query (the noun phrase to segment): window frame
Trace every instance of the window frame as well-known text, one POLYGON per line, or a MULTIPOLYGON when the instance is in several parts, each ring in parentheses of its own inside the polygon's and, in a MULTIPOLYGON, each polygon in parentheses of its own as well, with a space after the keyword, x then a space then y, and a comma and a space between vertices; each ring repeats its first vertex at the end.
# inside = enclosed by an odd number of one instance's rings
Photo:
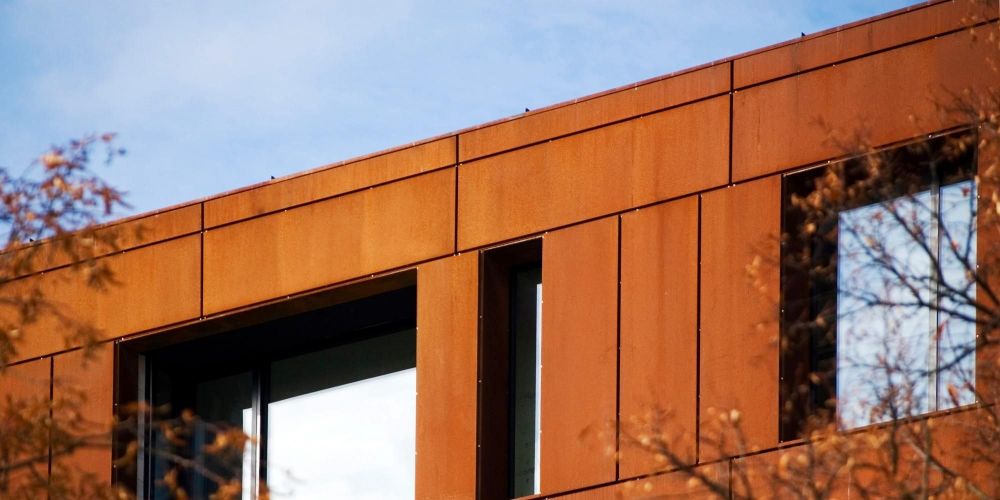
POLYGON ((113 435, 112 448, 116 457, 126 456, 128 445, 138 440, 140 449, 135 466, 112 468, 112 483, 148 497, 155 491, 154 479, 150 475, 151 460, 144 451, 152 446, 151 415, 142 412, 137 419, 132 412, 136 402, 149 404, 151 396, 151 355, 173 349, 197 348, 200 344, 215 342, 226 343, 226 338, 266 340, 240 359, 214 367, 221 372, 231 372, 235 369, 245 369, 254 372, 253 411, 256 431, 261 443, 255 449, 254 490, 266 479, 268 381, 265 377, 271 363, 292 357, 399 332, 413 330, 413 366, 416 367, 416 270, 411 269, 353 282, 231 313, 224 313, 176 328, 120 340, 115 343, 115 378, 114 401, 118 420, 127 424, 119 427, 113 435), (390 311, 391 317, 383 324, 366 324, 362 321, 331 333, 312 332, 301 341, 289 343, 287 338, 278 339, 282 333, 273 329, 289 322, 299 321, 304 323, 328 311, 373 301, 378 305, 379 298, 394 296, 388 302, 404 304, 402 309, 390 311))
MULTIPOLYGON (((480 385, 478 393, 477 442, 477 498, 485 500, 513 498, 514 486, 513 464, 514 458, 514 419, 512 414, 515 406, 514 368, 514 321, 515 275, 520 271, 537 269, 540 279, 542 272, 542 251, 543 239, 539 237, 480 251, 480 273, 479 306, 480 313, 478 365, 480 385)), ((536 416, 540 407, 539 394, 536 394, 536 416)), ((540 365, 542 359, 536 359, 535 364, 540 365)), ((536 380, 536 386, 540 386, 540 380, 536 380)))
MULTIPOLYGON (((832 237, 815 236, 808 238, 802 236, 803 214, 794 209, 791 199, 793 195, 804 196, 813 190, 811 184, 834 166, 843 166, 842 178, 848 187, 863 178, 862 170, 868 155, 863 155, 797 170, 782 174, 781 195, 781 226, 779 322, 779 441, 784 442, 800 439, 810 417, 819 416, 824 419, 838 419, 839 405, 831 407, 828 402, 836 400, 838 364, 837 349, 838 255, 838 220, 828 220, 813 232, 817 235, 837 235, 832 237), (817 327, 813 319, 823 317, 825 326, 817 327), (823 269, 817 276, 810 275, 806 269, 823 269), (809 255, 796 262, 800 255, 809 255)), ((884 155, 892 159, 890 172, 920 182, 893 194, 885 194, 836 208, 834 219, 847 211, 935 190, 939 196, 943 188, 974 179, 977 169, 976 132, 972 129, 960 129, 878 149, 869 155, 884 155), (964 141, 973 146, 942 163, 939 156, 948 141, 964 141)), ((931 408, 928 413, 952 410, 931 408)), ((874 422, 850 429, 880 424, 874 422)))

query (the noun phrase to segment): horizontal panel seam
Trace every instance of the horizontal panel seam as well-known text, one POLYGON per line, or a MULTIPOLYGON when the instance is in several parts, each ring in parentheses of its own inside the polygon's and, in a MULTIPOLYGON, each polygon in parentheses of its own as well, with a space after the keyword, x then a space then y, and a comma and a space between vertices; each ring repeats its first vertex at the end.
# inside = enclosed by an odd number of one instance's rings
POLYGON ((271 210, 245 217, 235 219, 209 226, 205 225, 205 230, 214 230, 252 220, 318 203, 380 187, 443 171, 448 169, 455 168, 456 164, 451 164, 440 167, 437 167, 433 169, 397 178, 374 184, 367 185, 362 187, 325 196, 271 210))
POLYGON ((863 53, 829 62, 824 64, 796 71, 734 88, 735 92, 748 90, 760 86, 822 70, 841 64, 845 64, 869 57, 919 44, 939 38, 948 36, 996 22, 999 18, 995 17, 969 26, 960 27, 941 32, 863 53))
MULTIPOLYGON (((227 198, 244 194, 254 190, 277 185, 353 165, 390 155, 400 153, 458 136, 457 131, 441 135, 429 137, 412 143, 395 146, 385 150, 377 151, 356 157, 330 163, 289 174, 280 178, 240 187, 212 195, 202 199, 193 201, 189 204, 202 203, 211 204, 227 198)), ((436 165, 433 169, 440 168, 448 165, 436 165)))
MULTIPOLYGON (((511 237, 460 248, 457 254, 465 252, 482 250, 491 247, 504 245, 521 240, 534 238, 545 233, 564 229, 606 218, 617 216, 694 196, 701 195, 778 175, 784 175, 790 172, 814 168, 831 163, 836 163, 867 155, 861 152, 860 154, 849 154, 801 164, 772 172, 744 179, 735 180, 731 183, 716 184, 706 188, 651 202, 593 216, 567 223, 541 229, 511 237)), ((875 149, 886 149, 959 131, 969 129, 970 125, 966 124, 912 137, 901 140, 877 145, 875 149)))
POLYGON ((171 242, 177 240, 201 234, 199 230, 183 233, 163 239, 149 242, 134 246, 108 252, 97 255, 90 259, 80 260, 43 269, 9 279, 0 283, 2 286, 29 278, 36 277, 48 273, 74 267, 87 262, 102 260, 107 258, 121 255, 154 246, 171 242))
MULTIPOLYGON (((70 233, 66 236, 62 236, 58 238, 49 237, 41 239, 22 247, 5 249, 0 252, 0 256, 4 256, 51 244, 63 238, 70 237, 77 235, 82 231, 92 231, 99 232, 111 230, 129 224, 136 223, 140 223, 146 219, 150 219, 163 216, 182 210, 188 209, 201 202, 192 202, 192 203, 173 208, 168 207, 162 211, 155 211, 148 213, 131 216, 116 220, 104 223, 98 223, 91 226, 78 229, 70 233)), ((119 250, 129 249, 133 247, 126 247, 119 250)))
POLYGON ((505 154, 577 135, 650 116, 679 108, 696 104, 716 98, 728 95, 729 89, 679 103, 658 108, 653 108, 644 112, 582 128, 530 142, 482 155, 462 159, 459 166, 505 154))

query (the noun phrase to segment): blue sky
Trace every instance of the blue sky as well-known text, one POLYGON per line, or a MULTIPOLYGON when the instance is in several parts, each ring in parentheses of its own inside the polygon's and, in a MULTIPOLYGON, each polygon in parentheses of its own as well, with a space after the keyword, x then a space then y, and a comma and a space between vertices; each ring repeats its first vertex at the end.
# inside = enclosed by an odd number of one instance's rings
POLYGON ((762 0, 754 2, 627 1, 426 1, 166 2, 148 1, 71 2, 0 0, 0 164, 19 171, 50 144, 92 132, 117 131, 128 155, 102 174, 128 193, 134 212, 148 211, 518 113, 699 64, 906 6, 912 1, 866 1, 762 0))

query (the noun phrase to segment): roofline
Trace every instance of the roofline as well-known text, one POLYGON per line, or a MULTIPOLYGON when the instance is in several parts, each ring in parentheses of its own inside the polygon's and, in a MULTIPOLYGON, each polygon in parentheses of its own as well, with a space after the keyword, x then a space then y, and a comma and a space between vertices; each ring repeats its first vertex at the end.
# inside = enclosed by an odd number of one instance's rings
POLYGON ((108 227, 164 213, 270 185, 282 183, 300 177, 389 154, 450 137, 519 119, 531 115, 539 114, 608 95, 715 66, 774 50, 804 41, 816 39, 843 31, 927 8, 939 4, 952 2, 957 0, 929 0, 905 7, 777 43, 665 74, 553 104, 523 113, 512 115, 366 154, 310 168, 280 177, 228 190, 161 208, 124 217, 101 224, 95 227, 108 227))

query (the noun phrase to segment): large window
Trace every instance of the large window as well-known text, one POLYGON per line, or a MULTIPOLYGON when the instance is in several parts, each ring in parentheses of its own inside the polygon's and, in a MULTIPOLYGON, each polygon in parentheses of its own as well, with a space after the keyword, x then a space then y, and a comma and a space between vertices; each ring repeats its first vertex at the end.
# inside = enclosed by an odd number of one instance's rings
POLYGON ((481 377, 479 434, 480 448, 478 468, 480 499, 515 498, 540 493, 541 375, 541 356, 542 334, 541 321, 542 299, 541 241, 537 239, 482 252, 482 259, 480 354, 480 373, 481 377))
POLYGON ((974 149, 958 147, 970 137, 962 134, 945 136, 827 167, 786 175, 784 186, 783 300, 782 377, 783 440, 797 438, 805 421, 814 415, 835 418, 843 428, 852 428, 974 403, 975 361, 976 184, 973 178, 974 149))
POLYGON ((159 411, 146 425, 144 448, 135 480, 141 497, 166 498, 170 495, 164 478, 176 473, 177 482, 192 498, 204 498, 218 490, 220 479, 239 480, 244 498, 254 498, 266 482, 273 496, 285 498, 412 498, 414 490, 416 367, 415 288, 409 287, 377 294, 169 346, 138 349, 138 396, 159 411), (243 448, 238 456, 213 454, 212 446, 227 429, 242 429, 256 440, 243 448))

